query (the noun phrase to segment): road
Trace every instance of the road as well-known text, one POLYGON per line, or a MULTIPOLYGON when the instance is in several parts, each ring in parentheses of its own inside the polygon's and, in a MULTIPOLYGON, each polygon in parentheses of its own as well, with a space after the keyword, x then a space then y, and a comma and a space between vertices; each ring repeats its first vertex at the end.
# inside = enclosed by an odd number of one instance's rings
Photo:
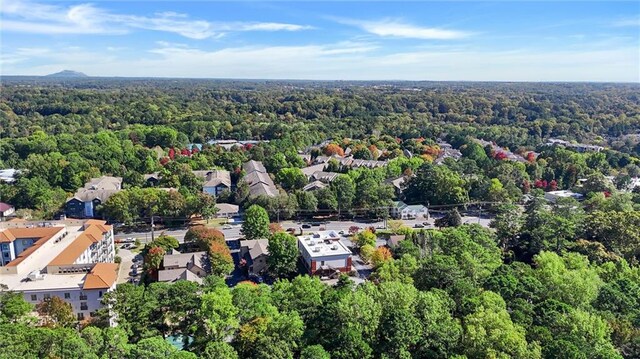
MULTIPOLYGON (((326 230, 348 231, 350 227, 355 226, 365 229, 372 226, 378 228, 384 228, 384 221, 375 222, 353 221, 330 221, 321 225, 312 227, 303 231, 308 232, 319 231, 322 227, 326 230)), ((122 239, 131 237, 139 239, 143 244, 151 241, 151 231, 147 232, 122 233, 114 235, 116 239, 122 239)), ((156 237, 163 233, 175 237, 180 243, 184 242, 184 237, 187 231, 186 227, 177 229, 155 230, 156 237)), ((234 224, 228 229, 216 228, 223 232, 226 239, 232 239, 242 237, 240 232, 241 224, 234 224)), ((480 218, 473 216, 463 216, 462 219, 464 224, 477 223, 487 228, 492 218, 484 216, 480 218)), ((428 220, 423 219, 407 220, 403 220, 405 225, 413 228, 417 224, 429 223, 428 228, 433 228, 434 221, 438 216, 433 216, 428 220)), ((280 221, 281 226, 285 229, 292 228, 298 230, 305 221, 280 221)))

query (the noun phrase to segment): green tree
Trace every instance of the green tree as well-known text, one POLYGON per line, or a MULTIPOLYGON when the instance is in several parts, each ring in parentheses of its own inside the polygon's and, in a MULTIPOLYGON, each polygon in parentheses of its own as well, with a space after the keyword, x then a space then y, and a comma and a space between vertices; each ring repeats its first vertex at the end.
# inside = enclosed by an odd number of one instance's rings
POLYGON ((33 305, 25 301, 23 296, 20 292, 6 291, 0 291, 0 324, 11 323, 22 323, 26 321, 29 313, 33 311, 33 305))
POLYGON ((239 311, 233 304, 233 299, 229 289, 222 286, 218 286, 214 290, 202 295, 201 300, 201 306, 197 314, 203 323, 198 328, 196 341, 204 344, 210 340, 220 341, 224 339, 234 331, 238 326, 237 316, 239 311))
POLYGON ((302 349, 300 355, 300 359, 331 359, 330 354, 320 345, 311 345, 302 349))
POLYGON ((159 337, 152 337, 143 339, 134 345, 131 352, 131 358, 142 359, 148 359, 171 358, 177 351, 177 349, 163 338, 158 336, 159 337))
POLYGON ((433 205, 444 204, 453 204, 464 203, 469 199, 465 187, 465 181, 456 173, 452 171, 446 166, 436 166, 426 163, 419 168, 415 177, 411 178, 408 183, 404 193, 404 197, 411 202, 428 203, 433 205))
POLYGON ((356 186, 353 180, 349 176, 345 175, 340 175, 334 179, 330 186, 331 191, 333 192, 336 199, 340 199, 337 202, 338 206, 336 208, 343 211, 349 211, 352 207, 356 197, 356 186))
POLYGON ((242 231, 245 238, 251 240, 255 239, 268 238, 270 234, 269 229, 269 218, 265 209, 257 205, 252 205, 247 210, 245 214, 245 220, 242 225, 242 231))
POLYGON ((276 176, 276 181, 286 190, 299 190, 303 188, 308 182, 307 178, 304 174, 300 168, 294 167, 284 168, 279 171, 276 176))
POLYGON ((295 272, 296 270, 299 253, 298 255, 297 241, 296 237, 284 232, 274 233, 269 239, 268 248, 269 253, 267 261, 269 270, 272 273, 277 277, 286 277, 295 272))
POLYGON ((204 359, 238 359, 238 354, 232 346, 225 342, 220 342, 212 341, 207 343, 204 351, 201 356, 204 359))
POLYGON ((512 322, 508 313, 503 299, 498 295, 489 291, 480 294, 480 302, 477 310, 464 318, 464 338, 463 342, 465 354, 470 357, 541 358, 540 348, 527 343, 524 329, 512 322))

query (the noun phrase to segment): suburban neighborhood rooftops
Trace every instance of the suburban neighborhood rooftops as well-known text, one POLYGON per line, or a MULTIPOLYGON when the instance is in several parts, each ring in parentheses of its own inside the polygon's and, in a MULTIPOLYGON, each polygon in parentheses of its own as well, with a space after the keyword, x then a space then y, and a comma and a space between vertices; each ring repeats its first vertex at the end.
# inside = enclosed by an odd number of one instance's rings
POLYGON ((118 192, 118 190, 88 190, 83 188, 78 190, 70 200, 75 198, 82 202, 88 202, 93 200, 98 199, 102 202, 104 202, 110 197, 114 194, 118 192))
POLYGON ((243 170, 247 173, 254 172, 258 172, 267 173, 266 169, 262 163, 262 162, 251 160, 243 164, 243 170))
POLYGON ((197 275, 189 270, 185 268, 179 268, 177 269, 167 269, 158 271, 158 281, 163 282, 175 282, 179 280, 185 280, 202 284, 203 280, 197 275))
POLYGON ((216 203, 215 208, 217 208, 219 213, 237 213, 239 210, 239 206, 234 204, 224 203, 216 203))
POLYGON ((241 242, 241 246, 244 246, 248 248, 249 256, 250 254, 251 259, 255 259, 262 255, 269 255, 268 246, 268 239, 260 239, 258 240, 245 240, 241 242))
POLYGON ((251 160, 243 164, 243 168, 246 173, 242 180, 249 185, 249 194, 251 197, 264 196, 274 197, 278 195, 279 192, 272 180, 267 173, 265 168, 261 162, 251 160))
POLYGON ((323 182, 317 180, 308 184, 303 187, 303 191, 310 191, 318 189, 322 189, 328 187, 328 185, 323 182))
POLYGON ((208 260, 207 253, 203 251, 199 252, 183 253, 174 252, 174 254, 168 254, 164 255, 163 260, 163 265, 166 269, 168 267, 173 267, 186 268, 191 265, 195 265, 205 270, 208 266, 208 260))
POLYGON ((323 163, 319 163, 321 164, 318 164, 307 167, 301 169, 302 173, 308 178, 312 176, 315 173, 319 171, 323 171, 325 167, 325 164, 323 163))
POLYGON ((122 181, 122 177, 102 176, 102 177, 90 179, 85 185, 84 188, 90 190, 121 190, 122 181))
POLYGON ((317 171, 311 177, 311 179, 320 181, 325 182, 331 182, 337 178, 340 174, 340 173, 331 172, 317 171))
POLYGON ((222 184, 228 187, 232 186, 231 185, 231 181, 230 172, 225 170, 220 170, 217 169, 213 170, 206 170, 192 171, 196 176, 201 177, 204 181, 203 187, 214 187, 222 184))
POLYGON ((350 255, 351 252, 344 243, 340 242, 340 235, 335 231, 320 231, 310 235, 299 236, 298 240, 308 255, 313 258, 318 257, 341 255, 350 255))

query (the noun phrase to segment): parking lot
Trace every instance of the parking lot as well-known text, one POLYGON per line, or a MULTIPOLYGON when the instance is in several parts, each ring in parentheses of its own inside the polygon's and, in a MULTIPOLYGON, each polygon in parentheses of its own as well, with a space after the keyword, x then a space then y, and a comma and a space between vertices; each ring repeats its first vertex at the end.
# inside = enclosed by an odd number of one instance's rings
MULTIPOLYGON (((134 258, 137 254, 127 249, 121 249, 122 244, 116 244, 118 251, 117 255, 122 259, 120 264, 118 276, 117 283, 124 283, 130 281, 131 277, 130 272, 131 272, 134 258)), ((134 278, 139 279, 139 275, 134 278)))

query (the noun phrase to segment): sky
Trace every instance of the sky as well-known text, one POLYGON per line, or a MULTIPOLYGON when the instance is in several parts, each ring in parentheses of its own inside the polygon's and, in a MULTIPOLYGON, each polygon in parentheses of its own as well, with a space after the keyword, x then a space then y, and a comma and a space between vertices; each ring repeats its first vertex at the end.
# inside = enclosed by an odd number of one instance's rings
POLYGON ((468 1, 394 1, 272 1, 91 1, 1 0, 0 5, 0 75, 44 75, 65 69, 83 72, 90 76, 221 78, 339 80, 536 81, 640 82, 640 1, 536 1, 468 1))

